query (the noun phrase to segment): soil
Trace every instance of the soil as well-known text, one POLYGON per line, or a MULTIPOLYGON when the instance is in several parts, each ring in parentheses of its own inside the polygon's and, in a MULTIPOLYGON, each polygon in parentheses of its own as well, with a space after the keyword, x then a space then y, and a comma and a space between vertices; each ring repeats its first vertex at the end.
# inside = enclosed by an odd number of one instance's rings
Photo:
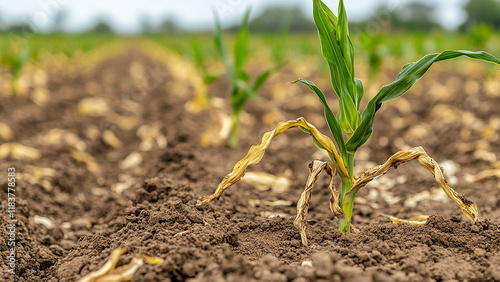
MULTIPOLYGON (((439 163, 451 163, 457 180, 456 190, 466 195, 478 205, 480 213, 478 223, 472 224, 452 200, 433 197, 438 186, 431 175, 416 163, 404 164, 359 191, 352 220, 361 233, 339 234, 337 221, 329 209, 328 178, 321 176, 314 190, 307 220, 308 247, 301 246, 300 235, 293 225, 297 202, 308 175, 308 165, 314 157, 328 160, 314 145, 309 136, 296 129, 277 137, 260 163, 248 169, 282 175, 287 169, 293 172, 291 190, 286 193, 259 190, 242 181, 227 190, 219 200, 196 208, 196 199, 214 193, 216 186, 253 144, 257 144, 264 132, 273 129, 261 119, 267 112, 251 101, 247 109, 249 121, 243 122, 242 137, 237 150, 226 147, 204 148, 199 146, 200 134, 207 126, 207 113, 187 113, 183 106, 193 95, 179 95, 172 67, 133 49, 101 61, 97 66, 70 73, 56 67, 46 69, 50 98, 46 104, 38 105, 28 99, 0 96, 0 112, 14 133, 14 142, 39 149, 42 157, 32 160, 17 160, 10 158, 0 164, 2 192, 7 193, 7 167, 15 167, 18 174, 16 196, 16 275, 8 274, 8 235, 0 237, 1 268, 0 281, 74 281, 100 268, 115 249, 126 246, 128 251, 120 258, 119 265, 127 264, 135 254, 162 257, 164 263, 140 267, 131 281, 489 281, 500 281, 500 188, 497 178, 488 178, 478 182, 467 182, 467 177, 498 165, 500 149, 499 127, 500 88, 491 90, 486 73, 476 65, 471 65, 476 71, 457 73, 454 69, 436 67, 403 98, 384 105, 378 114, 371 140, 359 151, 357 163, 362 169, 384 162, 393 152, 420 145, 439 163), (104 97, 113 107, 109 109, 122 117, 138 117, 139 123, 131 128, 120 127, 107 116, 83 116, 78 111, 78 104, 83 98, 104 97), (66 140, 55 144, 44 143, 43 137, 52 129, 61 129, 74 134, 85 143, 85 152, 93 157, 100 169, 91 171, 85 162, 77 161, 71 154, 75 149, 66 140), (168 142, 166 149, 155 143, 148 151, 141 150, 137 128, 158 123, 168 142), (425 225, 419 226, 392 223, 383 214, 406 218, 423 214, 431 216, 425 225), (56 175, 45 176, 45 185, 33 181, 32 166, 55 169, 56 175), (142 163, 128 168, 120 167, 120 162, 134 152, 142 155, 142 163), (292 206, 250 205, 249 200, 291 200, 292 206), (135 83, 132 68, 140 64, 146 71, 149 84, 135 83), (102 132, 111 131, 124 145, 115 149, 103 141, 102 132), (89 127, 98 129, 98 138, 90 138, 89 127), (410 205, 415 195, 424 195, 422 200, 410 205), (48 219, 51 224, 41 224, 40 217, 48 219), (135 101, 141 109, 130 107, 135 101)), ((328 130, 321 120, 321 105, 307 102, 303 97, 317 98, 304 87, 285 83, 302 76, 314 81, 319 73, 297 74, 290 65, 274 76, 262 89, 261 104, 278 109, 281 117, 287 120, 303 116, 326 134, 328 130), (278 102, 273 96, 279 88, 293 94, 278 102)), ((367 88, 367 92, 393 79, 399 70, 390 68, 367 88)), ((223 81, 212 86, 211 92, 223 97, 228 83, 223 81)), ((324 77, 317 84, 323 89, 330 89, 324 77)), ((7 201, 1 200, 1 211, 7 211, 7 201)), ((333 92, 329 91, 330 104, 334 104, 333 92)), ((7 226, 5 214, 0 225, 7 226)), ((188 94, 194 91, 185 86, 188 94)))

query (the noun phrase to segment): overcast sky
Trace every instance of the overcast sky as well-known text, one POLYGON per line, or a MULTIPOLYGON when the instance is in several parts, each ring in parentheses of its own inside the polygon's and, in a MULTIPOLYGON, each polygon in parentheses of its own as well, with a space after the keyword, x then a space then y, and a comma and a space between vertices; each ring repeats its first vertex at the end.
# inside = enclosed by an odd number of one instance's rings
MULTIPOLYGON (((43 31, 49 29, 58 10, 65 10, 69 16, 64 25, 67 31, 80 31, 85 30, 92 26, 97 19, 104 19, 111 23, 116 31, 124 33, 131 33, 139 31, 141 18, 147 17, 154 23, 168 16, 176 20, 184 27, 190 29, 210 29, 213 25, 212 9, 216 9, 221 16, 224 25, 230 25, 238 22, 246 7, 252 6, 254 16, 270 5, 300 6, 307 15, 311 15, 312 7, 312 1, 308 0, 144 0, 140 1, 134 0, 89 0, 85 1, 73 0, 18 0, 14 1, 0 1, 0 22, 28 21, 36 30, 43 31)), ((410 0, 345 0, 348 18, 352 20, 361 19, 368 16, 380 5, 388 5, 389 9, 397 11, 405 3, 410 0)), ((467 0, 443 0, 439 1, 427 0, 419 0, 436 6, 439 20, 446 28, 452 29, 459 25, 464 19, 462 7, 467 0)), ((326 0, 324 1, 335 9, 331 9, 335 11, 338 0, 326 0)))

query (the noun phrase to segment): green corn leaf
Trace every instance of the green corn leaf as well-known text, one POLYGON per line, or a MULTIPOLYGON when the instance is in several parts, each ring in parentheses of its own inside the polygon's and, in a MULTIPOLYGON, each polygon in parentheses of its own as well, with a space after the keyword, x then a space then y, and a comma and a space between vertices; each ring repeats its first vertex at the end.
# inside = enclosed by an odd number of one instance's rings
POLYGON ((222 29, 220 19, 217 13, 215 11, 214 13, 215 24, 216 26, 214 36, 214 43, 219 54, 222 58, 226 66, 231 65, 231 63, 228 56, 227 51, 224 46, 222 36, 222 29))
POLYGON ((274 71, 271 69, 269 70, 268 70, 257 77, 252 88, 252 90, 257 93, 260 88, 268 78, 271 74, 274 71))
MULTIPOLYGON (((347 19, 346 13, 343 1, 341 0, 339 3, 338 14, 337 39, 341 48, 342 53, 348 69, 352 79, 354 79, 354 52, 352 44, 349 35, 347 19)), ((350 93, 355 93, 354 91, 350 93)))
POLYGON ((359 101, 361 101, 364 95, 364 89, 362 81, 356 78, 355 79, 355 80, 357 88, 357 96, 356 98, 358 102, 356 105, 357 110, 359 113, 359 101))
POLYGON ((214 41, 216 48, 223 60, 227 70, 227 74, 231 83, 230 90, 231 96, 237 95, 237 87, 236 83, 238 76, 234 67, 228 55, 228 53, 223 43, 222 34, 222 30, 219 15, 214 11, 214 16, 216 27, 214 37, 214 41))
POLYGON ((363 113, 361 122, 359 126, 346 144, 346 148, 348 152, 354 152, 369 139, 372 132, 373 121, 375 114, 380 108, 383 102, 392 100, 401 96, 423 76, 433 63, 454 58, 461 56, 466 56, 471 58, 493 63, 500 65, 500 60, 485 52, 459 51, 445 51, 441 53, 429 54, 418 61, 404 66, 394 82, 381 88, 377 95, 371 99, 363 113))
POLYGON ((252 88, 254 92, 258 92, 258 91, 263 84, 268 78, 270 75, 280 69, 284 64, 282 61, 275 66, 269 69, 263 73, 259 75, 256 79, 252 88))
POLYGON ((203 80, 206 85, 212 84, 214 82, 218 79, 218 76, 214 75, 209 75, 204 63, 205 59, 205 57, 201 49, 198 41, 194 40, 192 42, 192 47, 194 55, 194 60, 196 65, 202 72, 203 76, 203 80))
MULTIPOLYGON (((343 21, 337 26, 338 19, 333 14, 329 8, 321 0, 313 0, 313 14, 315 23, 317 27, 321 43, 323 56, 328 63, 329 66, 332 85, 339 98, 340 107, 337 119, 343 130, 350 134, 354 131, 358 124, 360 116, 356 104, 356 85, 354 77, 352 61, 353 57, 352 48, 347 31, 347 23, 345 19, 345 10, 343 21), (346 50, 347 57, 344 56, 342 49, 346 50), (341 27, 341 31, 336 30, 341 27), (342 39, 339 42, 338 38, 342 39)), ((340 9, 343 10, 343 4, 340 9)))
POLYGON ((205 75, 204 79, 204 83, 208 85, 209 85, 215 82, 218 78, 218 76, 214 75, 205 75))
MULTIPOLYGON (((310 88, 318 97, 320 101, 324 107, 326 119, 331 132, 338 146, 341 153, 342 158, 347 158, 346 150, 343 137, 341 128, 333 113, 328 105, 327 101, 324 95, 320 89, 316 85, 310 81, 303 79, 299 79, 290 83, 300 82, 304 84, 310 88)), ((343 161, 346 162, 347 159, 343 161)))
POLYGON ((248 22, 250 14, 250 8, 245 13, 245 14, 243 19, 235 41, 234 51, 235 69, 238 75, 241 71, 245 62, 246 62, 248 55, 248 40, 249 36, 248 27, 248 22))
POLYGON ((194 60, 197 67, 200 68, 205 74, 205 68, 204 63, 205 59, 202 50, 201 50, 199 42, 195 40, 194 39, 191 43, 193 52, 194 54, 194 60))

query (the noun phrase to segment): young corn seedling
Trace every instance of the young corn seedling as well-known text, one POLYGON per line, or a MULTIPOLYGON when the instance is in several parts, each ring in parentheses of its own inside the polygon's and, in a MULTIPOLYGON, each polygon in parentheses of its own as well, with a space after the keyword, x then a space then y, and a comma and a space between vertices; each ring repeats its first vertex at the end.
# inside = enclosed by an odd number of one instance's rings
POLYGON ((309 176, 304 190, 297 204, 297 215, 294 224, 300 231, 303 246, 308 244, 305 232, 305 220, 313 185, 321 172, 325 170, 331 179, 329 187, 331 191, 330 209, 339 220, 339 229, 341 233, 350 232, 352 226, 351 221, 354 199, 358 191, 375 178, 384 174, 392 167, 396 167, 405 162, 416 160, 426 169, 433 174, 438 184, 451 199, 458 204, 464 214, 475 223, 478 217, 477 205, 463 195, 458 193, 448 186, 441 169, 435 160, 428 156, 422 147, 418 147, 396 153, 384 163, 369 170, 357 177, 353 174, 354 158, 357 149, 367 141, 372 133, 372 127, 375 115, 383 103, 398 98, 422 77, 433 63, 462 56, 494 63, 500 65, 500 61, 488 53, 465 51, 446 51, 439 53, 426 55, 418 61, 404 66, 394 82, 384 86, 368 103, 364 111, 360 112, 360 103, 364 93, 362 82, 355 77, 353 47, 349 36, 344 2, 340 0, 337 18, 321 0, 313 0, 314 20, 318 30, 323 55, 329 66, 332 85, 338 97, 340 111, 335 115, 332 111, 322 91, 311 82, 301 78, 292 83, 301 82, 308 86, 317 96, 324 107, 325 118, 336 144, 303 118, 279 123, 273 131, 265 133, 259 145, 252 146, 246 156, 236 164, 231 173, 226 176, 217 188, 214 194, 200 199, 198 206, 220 197, 225 190, 243 177, 248 166, 260 161, 273 138, 291 128, 298 127, 311 135, 316 146, 328 152, 332 163, 316 160, 311 163, 309 176), (332 181, 335 175, 339 175, 342 189, 338 192, 332 181))
POLYGON ((27 48, 23 48, 18 51, 14 51, 14 47, 9 54, 4 54, 1 58, 1 64, 7 67, 10 73, 11 79, 11 90, 13 95, 15 96, 24 94, 26 86, 23 85, 23 81, 21 79, 22 70, 29 61, 31 59, 32 55, 31 51, 27 48))
POLYGON ((248 74, 244 69, 245 64, 248 58, 248 41, 249 37, 248 26, 248 22, 251 10, 247 10, 244 16, 234 44, 234 61, 230 59, 227 51, 223 44, 222 31, 220 20, 217 14, 214 14, 216 23, 215 40, 215 45, 217 50, 224 62, 226 69, 226 74, 230 81, 230 93, 232 113, 231 127, 229 139, 229 146, 235 148, 238 143, 238 130, 241 111, 249 98, 257 99, 257 92, 272 72, 276 70, 276 67, 268 70, 259 75, 255 80, 251 86, 249 82, 250 78, 248 74))

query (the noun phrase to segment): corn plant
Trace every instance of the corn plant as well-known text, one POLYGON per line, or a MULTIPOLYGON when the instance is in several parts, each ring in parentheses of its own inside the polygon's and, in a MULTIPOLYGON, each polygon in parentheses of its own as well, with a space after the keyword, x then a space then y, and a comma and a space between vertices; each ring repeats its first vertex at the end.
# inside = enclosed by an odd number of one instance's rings
POLYGON ((243 69, 248 58, 248 41, 249 37, 248 22, 251 10, 247 10, 244 16, 234 44, 234 60, 231 60, 225 47, 223 42, 221 25, 219 17, 215 14, 216 27, 214 40, 216 48, 223 60, 226 68, 226 74, 230 81, 230 94, 232 113, 232 122, 229 140, 229 145, 233 148, 237 146, 238 142, 238 130, 241 111, 249 98, 257 99, 257 92, 270 75, 277 68, 272 68, 258 75, 251 86, 249 82, 251 76, 243 69))
POLYGON ((485 52, 457 51, 446 51, 439 53, 426 55, 417 62, 406 64, 393 82, 382 87, 379 91, 368 103, 364 111, 360 111, 360 105, 364 94, 363 83, 355 77, 353 48, 349 35, 344 2, 340 0, 338 10, 338 18, 321 0, 313 0, 314 20, 318 30, 323 56, 328 63, 332 85, 338 97, 339 105, 338 113, 334 114, 321 90, 308 80, 298 79, 292 83, 300 82, 306 85, 316 94, 324 108, 325 117, 335 142, 318 131, 316 127, 301 118, 279 123, 273 131, 265 133, 260 144, 251 147, 246 156, 236 164, 232 172, 223 179, 214 194, 200 199, 197 204, 201 205, 220 197, 225 190, 243 177, 247 167, 260 161, 272 138, 293 127, 298 127, 311 135, 316 146, 328 152, 332 163, 315 160, 310 164, 310 172, 305 189, 297 204, 297 216, 294 223, 300 232, 303 244, 307 246, 307 238, 305 232, 305 220, 313 185, 321 172, 325 170, 331 178, 329 187, 331 191, 330 209, 339 220, 339 229, 341 233, 350 232, 352 227, 351 221, 354 199, 358 191, 376 177, 383 175, 391 168, 415 159, 426 169, 432 173, 440 186, 448 196, 459 205, 463 213, 475 223, 478 215, 477 206, 463 195, 458 193, 448 186, 441 169, 435 160, 429 157, 421 146, 405 151, 398 152, 392 156, 383 164, 373 168, 356 177, 353 173, 355 152, 370 138, 375 115, 384 102, 388 102, 401 96, 422 77, 433 63, 462 56, 494 63, 500 65, 500 60, 485 52), (333 178, 337 174, 341 180, 341 189, 339 193, 333 183, 333 178))
POLYGON ((13 95, 18 95, 21 89, 19 89, 20 77, 22 73, 22 70, 32 57, 32 52, 27 48, 23 48, 19 51, 14 51, 14 47, 9 54, 3 54, 0 60, 1 64, 7 67, 10 73, 11 77, 11 86, 13 95))

